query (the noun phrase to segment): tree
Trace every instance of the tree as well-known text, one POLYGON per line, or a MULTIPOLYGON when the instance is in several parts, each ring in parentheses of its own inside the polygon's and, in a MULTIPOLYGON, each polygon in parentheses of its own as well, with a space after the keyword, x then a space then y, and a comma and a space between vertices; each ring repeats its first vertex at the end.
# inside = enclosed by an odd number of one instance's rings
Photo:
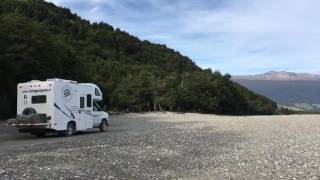
POLYGON ((96 83, 103 90, 104 102, 114 110, 144 111, 155 110, 188 111, 225 114, 272 114, 276 109, 276 104, 267 98, 254 93, 231 81, 229 74, 223 75, 218 71, 214 72, 210 69, 203 70, 194 63, 191 59, 164 45, 154 44, 147 41, 142 41, 126 32, 105 23, 91 23, 72 13, 69 9, 57 7, 53 4, 40 0, 30 0, 26 1, 14 0, 1 0, 0 8, 0 80, 3 85, 0 88, 0 116, 14 116, 16 107, 16 84, 34 79, 44 80, 48 78, 56 77, 96 83))

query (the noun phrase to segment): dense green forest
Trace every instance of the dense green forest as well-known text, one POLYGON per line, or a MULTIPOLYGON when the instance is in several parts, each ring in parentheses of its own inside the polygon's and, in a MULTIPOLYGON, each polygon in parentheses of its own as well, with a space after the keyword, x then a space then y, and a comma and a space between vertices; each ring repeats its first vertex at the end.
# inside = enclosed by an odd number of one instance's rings
POLYGON ((80 82, 92 82, 98 84, 104 93, 104 101, 111 110, 122 111, 131 111, 135 112, 159 110, 182 111, 209 113, 242 115, 247 114, 273 114, 276 109, 276 104, 263 96, 258 95, 235 83, 230 80, 230 75, 199 68, 192 60, 169 48, 164 45, 154 44, 147 41, 142 41, 126 32, 116 29, 105 23, 91 23, 71 13, 69 9, 58 7, 51 3, 47 3, 42 0, 0 0, 0 116, 14 116, 16 107, 16 84, 34 79, 43 80, 54 77, 76 80, 80 82))

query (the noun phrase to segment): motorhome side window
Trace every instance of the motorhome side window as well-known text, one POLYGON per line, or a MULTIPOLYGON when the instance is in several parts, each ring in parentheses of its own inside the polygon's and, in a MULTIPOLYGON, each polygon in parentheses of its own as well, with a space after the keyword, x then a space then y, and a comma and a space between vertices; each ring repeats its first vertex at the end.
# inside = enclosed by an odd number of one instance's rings
POLYGON ((101 94, 97 88, 95 88, 95 96, 101 96, 101 94))
POLYGON ((31 99, 31 103, 34 104, 39 104, 46 103, 46 95, 40 95, 36 96, 32 96, 31 99))
POLYGON ((87 107, 92 107, 92 95, 91 94, 87 94, 87 107))
POLYGON ((84 99, 85 101, 84 97, 80 97, 80 108, 84 108, 84 99))

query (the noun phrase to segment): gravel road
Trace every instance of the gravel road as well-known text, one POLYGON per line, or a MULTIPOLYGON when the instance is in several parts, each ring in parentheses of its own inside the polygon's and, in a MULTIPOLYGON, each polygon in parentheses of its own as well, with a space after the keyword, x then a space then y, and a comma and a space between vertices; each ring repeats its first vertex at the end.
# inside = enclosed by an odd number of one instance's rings
POLYGON ((113 116, 111 125, 108 132, 100 134, 97 130, 67 138, 54 136, 39 138, 25 134, 19 134, 13 129, 0 125, 0 179, 140 179, 267 179, 311 179, 315 180, 320 178, 320 116, 315 115, 273 116, 261 116, 239 117, 193 114, 155 113, 129 114, 113 116))

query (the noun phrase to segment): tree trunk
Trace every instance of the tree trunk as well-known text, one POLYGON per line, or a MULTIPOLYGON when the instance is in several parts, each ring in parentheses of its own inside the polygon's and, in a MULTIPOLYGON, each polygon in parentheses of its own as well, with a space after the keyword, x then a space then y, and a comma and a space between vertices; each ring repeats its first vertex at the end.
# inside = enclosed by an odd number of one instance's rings
POLYGON ((153 107, 154 105, 153 110, 156 111, 157 111, 157 107, 156 103, 153 103, 153 107))
POLYGON ((181 77, 181 87, 183 90, 184 86, 184 76, 182 72, 181 77))

